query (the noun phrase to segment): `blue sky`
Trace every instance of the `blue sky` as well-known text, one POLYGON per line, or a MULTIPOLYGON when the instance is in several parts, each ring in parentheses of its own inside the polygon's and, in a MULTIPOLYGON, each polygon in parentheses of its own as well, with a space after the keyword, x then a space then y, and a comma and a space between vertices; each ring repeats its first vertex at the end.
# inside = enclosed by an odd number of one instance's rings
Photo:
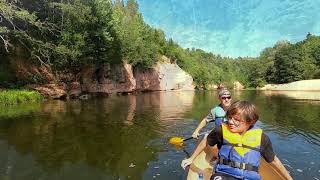
POLYGON ((137 0, 139 4, 139 8, 143 15, 146 22, 152 26, 163 30, 166 34, 167 38, 171 38, 185 48, 189 48, 193 47, 202 49, 206 51, 231 57, 246 56, 256 57, 265 47, 272 47, 278 40, 288 40, 292 42, 303 40, 308 32, 316 35, 320 35, 320 0, 137 0))

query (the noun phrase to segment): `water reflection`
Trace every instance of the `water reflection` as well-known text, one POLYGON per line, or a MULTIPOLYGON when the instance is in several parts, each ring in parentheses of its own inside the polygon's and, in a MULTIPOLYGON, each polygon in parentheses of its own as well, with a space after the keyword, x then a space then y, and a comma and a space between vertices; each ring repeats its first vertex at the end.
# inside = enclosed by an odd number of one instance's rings
POLYGON ((305 100, 319 101, 320 99, 320 91, 261 91, 267 96, 284 96, 290 98, 290 99, 305 100))
POLYGON ((71 177, 71 179, 98 179, 108 177, 107 179, 142 179, 143 173, 148 167, 148 162, 157 160, 157 153, 162 150, 163 143, 157 143, 156 139, 160 138, 165 127, 160 122, 168 117, 182 116, 187 107, 191 108, 193 97, 193 92, 187 95, 178 93, 154 93, 123 96, 112 96, 106 99, 95 99, 87 101, 51 101, 43 104, 39 113, 24 115, 12 118, 7 118, 0 121, 0 128, 1 150, 0 154, 1 160, 2 177, 11 177, 8 179, 33 179, 37 178, 53 179, 71 177), (80 177, 75 172, 81 174, 85 172, 87 175, 80 177), (27 173, 20 173, 22 168, 27 173), (17 171, 20 176, 16 177, 17 171))
POLYGON ((11 118, 15 118, 21 116, 26 115, 31 113, 40 111, 40 103, 35 103, 33 104, 24 104, 12 106, 4 106, 0 105, 0 119, 11 118))
MULTIPOLYGON (((0 125, 0 179, 120 179, 175 179, 180 179, 184 172, 179 165, 181 159, 185 157, 184 153, 167 144, 168 137, 179 135, 189 137, 198 123, 218 101, 216 91, 203 92, 158 92, 120 96, 115 95, 104 99, 94 99, 83 101, 52 101, 15 111, 2 109, 0 125), (11 112, 10 116, 4 112, 11 112)), ((296 179, 310 179, 319 178, 320 159, 318 155, 320 148, 320 124, 318 120, 320 113, 320 104, 310 103, 310 101, 300 101, 281 95, 267 95, 263 92, 255 91, 238 91, 233 93, 233 100, 248 100, 253 102, 258 106, 261 116, 259 124, 265 130, 272 140, 276 152, 296 179), (304 158, 296 159, 300 155, 304 158)), ((186 148, 190 153, 195 146, 195 141, 189 141, 186 148)))

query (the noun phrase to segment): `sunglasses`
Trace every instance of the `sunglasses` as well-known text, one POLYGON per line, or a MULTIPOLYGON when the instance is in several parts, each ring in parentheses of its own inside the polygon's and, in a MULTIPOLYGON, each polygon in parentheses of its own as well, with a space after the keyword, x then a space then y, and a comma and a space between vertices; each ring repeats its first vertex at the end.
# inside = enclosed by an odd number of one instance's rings
POLYGON ((227 99, 231 99, 231 96, 227 96, 229 97, 221 97, 221 99, 226 100, 227 99))

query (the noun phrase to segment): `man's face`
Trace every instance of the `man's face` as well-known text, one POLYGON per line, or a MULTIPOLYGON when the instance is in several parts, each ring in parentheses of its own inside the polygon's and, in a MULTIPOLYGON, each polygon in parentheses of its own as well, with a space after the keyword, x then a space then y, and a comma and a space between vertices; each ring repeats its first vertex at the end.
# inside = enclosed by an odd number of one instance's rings
POLYGON ((224 96, 219 97, 221 104, 225 107, 229 107, 231 104, 231 96, 227 95, 222 95, 224 96))

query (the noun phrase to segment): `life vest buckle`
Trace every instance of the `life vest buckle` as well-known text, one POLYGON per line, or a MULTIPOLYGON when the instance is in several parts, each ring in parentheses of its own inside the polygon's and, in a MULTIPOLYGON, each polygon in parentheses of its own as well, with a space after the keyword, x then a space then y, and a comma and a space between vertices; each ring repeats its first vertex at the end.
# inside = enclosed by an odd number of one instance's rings
POLYGON ((251 164, 242 163, 234 161, 232 161, 222 158, 219 159, 219 164, 227 165, 232 167, 235 168, 240 168, 238 169, 253 171, 258 172, 259 167, 251 165, 251 164))
POLYGON ((245 163, 241 163, 240 165, 240 169, 244 169, 245 171, 246 167, 246 164, 245 163))
POLYGON ((241 147, 244 146, 240 143, 236 145, 239 147, 241 147))
POLYGON ((230 161, 230 165, 233 167, 234 167, 245 170, 246 169, 246 165, 247 164, 234 161, 230 161))

